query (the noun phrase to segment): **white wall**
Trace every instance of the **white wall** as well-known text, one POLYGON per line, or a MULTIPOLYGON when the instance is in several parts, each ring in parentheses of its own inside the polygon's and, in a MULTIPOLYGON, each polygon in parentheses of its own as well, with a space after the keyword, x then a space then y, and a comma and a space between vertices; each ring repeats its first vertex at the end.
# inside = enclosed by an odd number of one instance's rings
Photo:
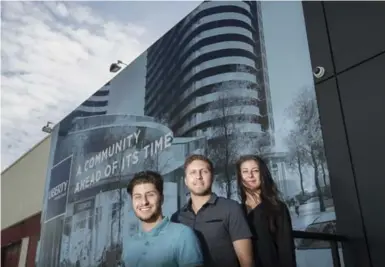
POLYGON ((29 217, 41 211, 42 207, 43 195, 45 184, 49 152, 51 139, 50 135, 35 146, 1 174, 1 229, 4 229, 29 217))

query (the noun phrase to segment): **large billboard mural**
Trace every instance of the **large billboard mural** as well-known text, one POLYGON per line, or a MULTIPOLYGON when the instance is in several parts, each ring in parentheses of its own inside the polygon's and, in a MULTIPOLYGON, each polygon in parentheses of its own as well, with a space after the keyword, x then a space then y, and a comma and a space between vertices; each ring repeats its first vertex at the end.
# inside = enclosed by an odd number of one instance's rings
MULTIPOLYGON (((124 266, 121 257, 124 241, 138 231, 139 223, 134 214, 125 188, 134 173, 146 169, 159 171, 165 179, 165 200, 163 207, 165 215, 170 215, 187 202, 188 195, 183 180, 183 161, 191 153, 200 153, 209 156, 215 164, 215 177, 214 192, 224 197, 238 199, 235 184, 234 162, 240 155, 252 153, 262 155, 268 162, 276 182, 292 214, 293 226, 297 230, 328 231, 335 221, 334 209, 329 183, 329 175, 325 157, 302 9, 300 2, 228 2, 204 2, 154 44, 144 53, 86 100, 55 127, 53 132, 43 209, 41 236, 37 262, 38 266, 124 266)), ((298 251, 312 247, 298 241, 298 251)), ((298 260, 307 261, 305 256, 298 260)))

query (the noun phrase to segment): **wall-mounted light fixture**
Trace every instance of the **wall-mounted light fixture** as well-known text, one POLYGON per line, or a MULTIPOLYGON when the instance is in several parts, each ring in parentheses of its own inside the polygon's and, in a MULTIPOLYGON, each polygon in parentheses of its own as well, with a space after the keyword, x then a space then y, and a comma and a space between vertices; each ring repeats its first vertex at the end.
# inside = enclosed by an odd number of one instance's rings
POLYGON ((120 60, 116 60, 118 61, 116 63, 112 63, 110 66, 109 71, 113 73, 115 73, 119 71, 122 67, 121 65, 123 65, 127 66, 128 65, 120 60))
POLYGON ((42 131, 46 133, 52 133, 53 128, 49 126, 52 124, 53 126, 53 122, 48 121, 46 125, 42 127, 42 131))

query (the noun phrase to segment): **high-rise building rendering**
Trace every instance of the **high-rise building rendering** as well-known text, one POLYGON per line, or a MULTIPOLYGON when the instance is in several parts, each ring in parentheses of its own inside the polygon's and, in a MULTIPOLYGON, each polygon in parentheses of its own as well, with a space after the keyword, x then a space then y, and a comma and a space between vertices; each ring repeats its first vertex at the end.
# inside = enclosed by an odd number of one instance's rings
POLYGON ((244 133, 256 133, 274 130, 263 31, 262 19, 260 3, 255 1, 231 2, 205 1, 152 46, 148 49, 145 100, 145 114, 162 120, 166 120, 176 136, 199 136, 204 135, 212 138, 221 134, 219 129, 224 122, 223 118, 235 128, 244 133))
POLYGON ((100 115, 104 115, 107 113, 108 101, 110 90, 110 84, 109 82, 106 84, 100 89, 93 94, 89 99, 85 101, 79 106, 77 111, 76 113, 76 117, 86 117, 100 115))
POLYGON ((95 116, 106 115, 109 103, 110 89, 110 82, 108 82, 79 106, 75 111, 70 114, 61 122, 59 132, 59 136, 65 136, 75 124, 75 120, 78 118, 90 117, 95 116))

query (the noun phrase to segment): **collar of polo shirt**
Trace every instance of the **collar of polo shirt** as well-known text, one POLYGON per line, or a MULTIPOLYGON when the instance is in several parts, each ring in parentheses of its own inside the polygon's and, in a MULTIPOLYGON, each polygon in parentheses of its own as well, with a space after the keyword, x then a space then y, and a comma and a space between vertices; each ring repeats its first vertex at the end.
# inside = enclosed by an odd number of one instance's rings
POLYGON ((158 223, 154 228, 147 232, 142 230, 144 229, 142 227, 141 225, 139 235, 142 237, 153 237, 159 235, 160 232, 167 226, 170 221, 168 217, 166 216, 164 216, 161 222, 158 223))
MULTIPOLYGON (((210 204, 215 204, 218 197, 215 193, 211 193, 210 199, 209 199, 207 203, 210 204)), ((187 204, 183 207, 184 211, 191 210, 192 210, 192 202, 191 198, 190 198, 187 204)))

